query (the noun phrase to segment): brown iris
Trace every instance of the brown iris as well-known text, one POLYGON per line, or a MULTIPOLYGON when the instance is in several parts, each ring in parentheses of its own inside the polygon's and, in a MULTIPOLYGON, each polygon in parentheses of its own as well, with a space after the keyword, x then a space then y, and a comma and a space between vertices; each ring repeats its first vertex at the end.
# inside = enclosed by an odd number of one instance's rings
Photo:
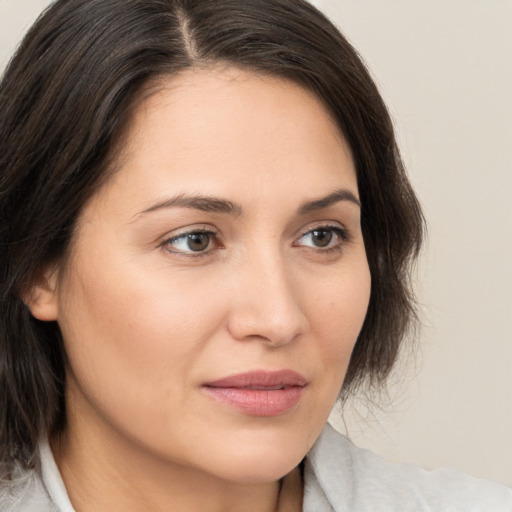
POLYGON ((190 250, 196 252, 203 251, 209 247, 211 237, 209 233, 199 232, 194 233, 187 234, 187 245, 190 250))
POLYGON ((315 230, 311 232, 312 237, 312 241, 316 247, 325 247, 329 245, 332 240, 333 236, 333 232, 330 230, 318 229, 320 230, 315 230))

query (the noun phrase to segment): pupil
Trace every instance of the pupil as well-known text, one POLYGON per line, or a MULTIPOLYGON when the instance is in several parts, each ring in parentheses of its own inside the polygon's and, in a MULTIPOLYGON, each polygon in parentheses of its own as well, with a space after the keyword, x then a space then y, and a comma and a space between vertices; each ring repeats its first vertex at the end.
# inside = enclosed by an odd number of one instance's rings
POLYGON ((313 237, 313 241, 316 246, 320 247, 324 247, 328 246, 331 241, 332 241, 333 235, 332 231, 326 230, 316 230, 312 232, 313 237))
POLYGON ((192 233, 188 235, 188 246, 190 250, 195 251, 200 251, 204 250, 208 247, 210 240, 210 235, 206 233, 192 233))

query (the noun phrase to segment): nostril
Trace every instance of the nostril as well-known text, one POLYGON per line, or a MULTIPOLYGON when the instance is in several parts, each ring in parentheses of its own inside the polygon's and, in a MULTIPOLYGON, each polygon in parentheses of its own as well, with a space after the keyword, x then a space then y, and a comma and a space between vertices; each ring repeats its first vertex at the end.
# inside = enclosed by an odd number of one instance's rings
MULTIPOLYGON (((304 332, 306 323, 305 318, 299 310, 287 313, 287 319, 281 314, 275 315, 267 314, 263 311, 252 308, 244 311, 233 311, 228 322, 228 331, 233 338, 240 341, 255 341, 263 343, 273 347, 277 347, 291 342, 304 332)), ((280 313, 274 310, 273 313, 280 313)))

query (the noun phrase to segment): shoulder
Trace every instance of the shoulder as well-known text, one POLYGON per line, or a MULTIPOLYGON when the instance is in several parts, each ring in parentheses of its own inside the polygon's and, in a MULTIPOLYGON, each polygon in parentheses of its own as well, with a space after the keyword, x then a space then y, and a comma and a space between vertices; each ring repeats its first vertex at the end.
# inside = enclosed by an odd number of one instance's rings
POLYGON ((55 508, 52 504, 45 490, 40 474, 38 470, 25 470, 17 467, 14 472, 8 479, 4 478, 0 474, 0 512, 56 512, 55 508))
POLYGON ((329 503, 332 511, 385 511, 390 510, 436 512, 512 512, 512 489, 504 485, 495 482, 474 478, 456 471, 448 470, 427 471, 417 466, 408 464, 393 464, 385 461, 372 452, 358 448, 346 438, 327 425, 322 434, 306 459, 305 470, 305 512, 314 511, 317 503, 329 503))

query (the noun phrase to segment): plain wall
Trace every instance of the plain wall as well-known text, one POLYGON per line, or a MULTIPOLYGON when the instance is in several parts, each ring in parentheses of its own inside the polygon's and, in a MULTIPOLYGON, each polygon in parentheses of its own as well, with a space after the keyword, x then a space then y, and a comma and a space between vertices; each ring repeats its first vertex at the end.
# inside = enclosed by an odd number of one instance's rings
MULTIPOLYGON (((429 241, 418 270, 418 287, 423 323, 416 366, 409 358, 395 373, 389 399, 382 411, 374 407, 369 414, 360 403, 358 413, 348 406, 342 422, 338 410, 330 417, 337 427, 348 432, 359 445, 370 447, 390 460, 415 462, 428 467, 452 466, 476 475, 512 483, 512 337, 510 323, 512 313, 512 2, 508 0, 318 0, 314 3, 324 10, 358 48, 371 69, 392 111, 412 180, 423 204, 429 225, 429 241)), ((25 30, 49 2, 45 0, 0 0, 0 69, 4 66, 25 30)))
MULTIPOLYGON (((512 482, 512 170, 512 2, 508 0, 318 0, 315 4, 324 9, 361 52, 377 80, 395 118, 410 176, 423 204, 429 226, 429 240, 418 273, 424 327, 421 334, 418 367, 407 372, 403 368, 394 375, 397 385, 385 412, 375 411, 367 423, 349 412, 346 420, 351 437, 359 444, 371 448, 392 460, 414 461, 430 467, 450 465, 479 476, 512 482)), ((343 430, 343 424, 333 414, 333 420, 343 430)))

